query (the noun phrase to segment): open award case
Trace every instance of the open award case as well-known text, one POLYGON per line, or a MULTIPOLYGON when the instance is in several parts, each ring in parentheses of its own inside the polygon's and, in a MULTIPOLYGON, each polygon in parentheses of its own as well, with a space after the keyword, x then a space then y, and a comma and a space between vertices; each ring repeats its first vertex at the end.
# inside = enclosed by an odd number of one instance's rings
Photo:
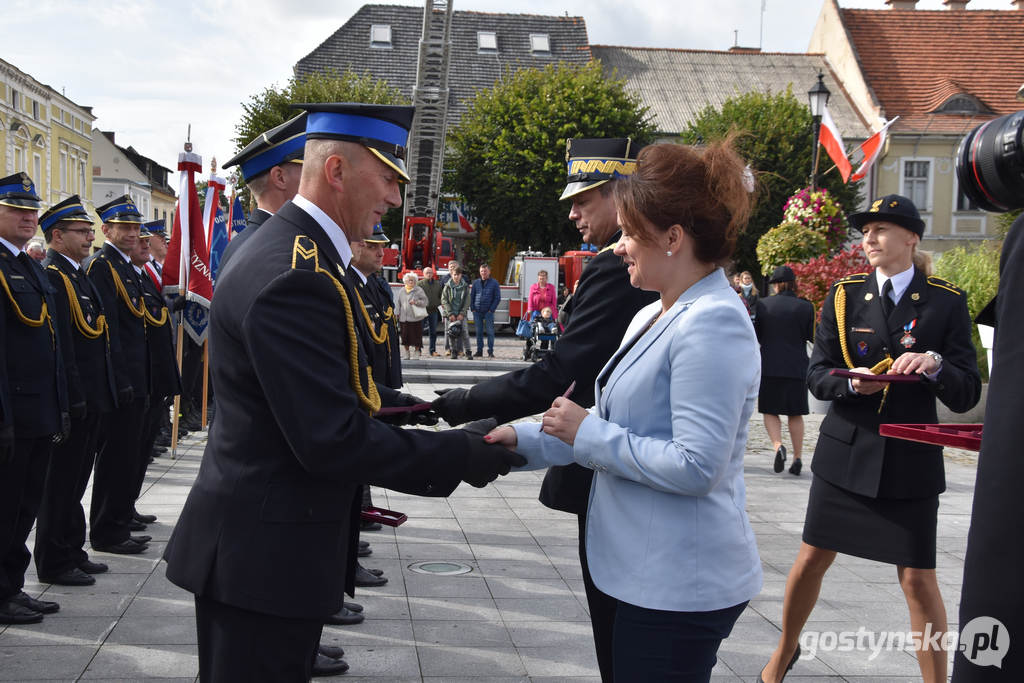
POLYGON ((879 433, 884 436, 975 451, 979 451, 982 438, 983 424, 880 424, 879 433))
POLYGON ((408 517, 404 513, 371 506, 366 509, 361 511, 361 520, 367 522, 378 522, 383 525, 387 526, 396 527, 407 521, 408 517))

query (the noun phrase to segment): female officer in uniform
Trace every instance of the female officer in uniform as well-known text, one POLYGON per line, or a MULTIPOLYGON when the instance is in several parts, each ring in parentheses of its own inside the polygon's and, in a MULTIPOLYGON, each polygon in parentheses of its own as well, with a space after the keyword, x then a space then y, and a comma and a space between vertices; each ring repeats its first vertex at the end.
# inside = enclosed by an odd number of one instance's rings
MULTIPOLYGON (((877 432, 882 423, 936 423, 935 397, 956 412, 966 412, 980 400, 980 381, 964 292, 942 279, 927 276, 913 266, 913 257, 925 226, 911 200, 891 194, 872 203, 870 210, 850 216, 851 224, 863 233, 862 246, 875 272, 848 276, 834 284, 825 301, 808 374, 808 385, 816 397, 833 402, 822 424, 811 467, 813 475, 801 547, 789 574, 783 605, 783 631, 774 654, 762 672, 762 681, 779 682, 799 656, 798 637, 816 602, 824 575, 838 552, 894 565, 908 605, 912 631, 944 634, 948 625, 935 573, 938 496, 945 488, 942 447, 883 437, 877 432), (849 368, 863 373, 921 375, 919 383, 893 383, 848 379, 829 375, 833 368, 849 368)), ((916 653, 924 681, 946 681, 947 652, 923 647, 916 653)))

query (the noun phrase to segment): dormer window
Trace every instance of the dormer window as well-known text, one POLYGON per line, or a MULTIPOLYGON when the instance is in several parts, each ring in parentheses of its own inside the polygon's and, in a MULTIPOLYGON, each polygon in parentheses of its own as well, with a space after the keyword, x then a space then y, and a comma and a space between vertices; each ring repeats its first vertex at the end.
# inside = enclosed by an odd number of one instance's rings
POLYGON ((490 31, 477 31, 478 48, 478 52, 483 53, 497 53, 497 41, 496 32, 490 31))
POLYGON ((981 103, 978 99, 968 94, 963 93, 959 93, 950 97, 938 107, 934 112, 939 113, 970 115, 991 113, 988 108, 981 103))
POLYGON ((392 44, 391 25, 371 25, 370 34, 370 46, 376 48, 391 48, 392 44))
POLYGON ((548 34, 539 34, 535 33, 530 35, 530 42, 531 52, 535 54, 539 53, 548 54, 550 53, 550 42, 548 34))

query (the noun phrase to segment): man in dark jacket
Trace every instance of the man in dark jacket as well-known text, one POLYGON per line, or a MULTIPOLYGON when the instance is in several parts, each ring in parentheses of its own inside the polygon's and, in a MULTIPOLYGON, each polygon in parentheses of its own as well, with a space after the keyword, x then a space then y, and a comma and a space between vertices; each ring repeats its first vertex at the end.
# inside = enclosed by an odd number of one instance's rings
MULTIPOLYGON (((554 350, 531 366, 476 385, 469 389, 452 389, 434 402, 435 409, 450 425, 490 416, 502 423, 543 411, 575 381, 574 401, 587 408, 593 405, 595 380, 601 368, 617 349, 629 323, 639 309, 655 300, 657 294, 633 288, 621 258, 612 251, 619 238, 612 189, 615 178, 633 173, 637 148, 629 139, 570 139, 568 143, 568 183, 561 198, 573 200, 568 219, 575 222, 585 242, 603 246, 584 269, 577 290, 566 307, 568 323, 554 350)), ((547 507, 578 514, 580 555, 599 664, 604 681, 612 680, 611 641, 615 601, 594 587, 586 564, 585 539, 586 514, 593 471, 573 464, 548 469, 539 498, 547 507)))
POLYGON ((482 264, 479 268, 480 278, 472 283, 470 291, 471 309, 474 319, 477 348, 477 357, 482 357, 484 336, 486 332, 488 347, 488 357, 493 358, 494 336, 494 314, 500 304, 501 296, 500 286, 497 281, 490 277, 490 268, 488 264, 482 264))
POLYGON ((461 431, 431 432, 395 428, 371 417, 384 405, 394 404, 398 392, 374 385, 367 361, 368 332, 355 312, 357 298, 346 270, 351 258, 350 241, 365 239, 384 212, 400 204, 399 182, 408 178, 402 161, 413 108, 349 104, 310 104, 303 172, 298 194, 273 215, 221 271, 211 311, 210 344, 217 408, 201 467, 165 553, 168 580, 195 594, 200 678, 204 680, 307 681, 324 620, 342 608, 343 591, 351 593, 356 549, 352 530, 359 518, 355 487, 366 482, 417 495, 449 495, 463 479, 479 487, 526 460, 461 431))
POLYGON ((107 565, 90 561, 85 551, 86 523, 81 500, 92 472, 102 419, 116 406, 116 389, 105 316, 99 295, 80 265, 88 257, 94 234, 93 220, 76 194, 52 207, 41 216, 40 225, 50 249, 43 263, 57 302, 52 315, 67 342, 63 355, 69 391, 71 432, 67 441, 53 448, 37 522, 34 559, 40 581, 60 585, 82 586, 96 583, 91 575, 107 571, 107 565))
POLYGON ((428 266, 423 269, 423 278, 418 282, 418 286, 423 289, 427 297, 427 321, 429 341, 429 356, 438 356, 436 349, 436 335, 440 318, 441 291, 443 286, 432 267, 428 266))
POLYGON ((774 288, 775 296, 758 299, 753 312, 754 326, 760 345, 762 371, 758 405, 775 452, 774 470, 777 474, 783 470, 786 458, 786 450, 782 438, 780 414, 788 416, 788 427, 792 443, 794 459, 789 472, 799 476, 802 466, 801 458, 804 433, 803 416, 809 413, 806 383, 808 360, 806 342, 813 340, 815 311, 811 302, 796 296, 795 274, 787 265, 776 267, 769 279, 769 286, 774 288))

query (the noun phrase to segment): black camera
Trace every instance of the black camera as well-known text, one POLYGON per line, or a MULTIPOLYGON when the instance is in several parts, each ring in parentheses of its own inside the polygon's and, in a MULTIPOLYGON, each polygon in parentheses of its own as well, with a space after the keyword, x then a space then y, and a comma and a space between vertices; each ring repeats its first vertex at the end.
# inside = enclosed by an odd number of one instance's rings
POLYGON ((999 117, 982 124, 970 132, 962 139, 956 154, 956 172, 961 191, 982 209, 993 212, 1004 212, 1024 207, 1024 110, 999 117))

